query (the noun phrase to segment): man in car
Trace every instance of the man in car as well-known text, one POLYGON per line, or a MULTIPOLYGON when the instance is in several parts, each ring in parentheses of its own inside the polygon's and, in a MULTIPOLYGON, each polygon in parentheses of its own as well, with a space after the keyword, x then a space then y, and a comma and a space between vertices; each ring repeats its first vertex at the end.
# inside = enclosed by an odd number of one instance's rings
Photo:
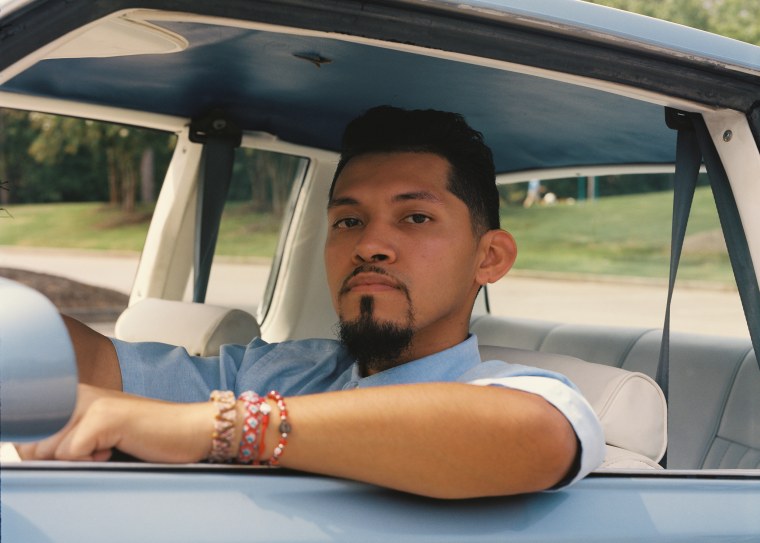
POLYGON ((480 136, 457 114, 381 107, 369 111, 346 127, 342 152, 327 205, 328 222, 325 261, 329 286, 339 319, 339 341, 320 339, 268 344, 258 338, 246 346, 225 345, 217 358, 190 357, 184 349, 160 344, 131 344, 106 338, 68 319, 83 383, 76 411, 66 428, 48 440, 20 448, 23 457, 98 460, 108 459, 113 448, 151 462, 233 461, 264 462, 377 484, 423 495, 450 498, 513 494, 562 487, 584 476, 603 460, 604 437, 591 407, 563 377, 534 368, 480 360, 476 338, 467 331, 474 300, 481 287, 504 277, 517 257, 513 238, 499 226, 498 200, 492 155, 480 136))

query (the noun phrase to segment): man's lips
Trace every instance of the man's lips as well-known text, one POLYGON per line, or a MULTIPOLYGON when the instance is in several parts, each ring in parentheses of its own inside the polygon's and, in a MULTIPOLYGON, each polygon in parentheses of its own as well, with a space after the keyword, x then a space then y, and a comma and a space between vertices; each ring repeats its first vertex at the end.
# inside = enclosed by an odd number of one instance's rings
POLYGON ((402 282, 394 278, 391 274, 381 267, 371 264, 364 264, 353 270, 344 280, 339 291, 338 295, 342 296, 352 291, 365 292, 380 292, 395 289, 400 291, 409 297, 406 285, 402 282))
POLYGON ((377 292, 395 289, 400 289, 400 285, 390 277, 381 274, 370 272, 362 272, 351 277, 346 281, 341 289, 340 294, 342 295, 351 291, 364 292, 377 292))

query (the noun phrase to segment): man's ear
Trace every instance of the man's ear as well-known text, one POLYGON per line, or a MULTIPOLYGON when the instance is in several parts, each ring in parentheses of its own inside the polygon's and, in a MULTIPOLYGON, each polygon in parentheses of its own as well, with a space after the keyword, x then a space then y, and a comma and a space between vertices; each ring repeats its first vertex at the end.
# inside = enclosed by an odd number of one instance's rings
POLYGON ((475 278, 476 282, 482 286, 488 283, 494 283, 503 277, 512 268, 517 256, 517 247, 514 239, 510 233, 500 229, 496 229, 486 232, 481 238, 479 244, 479 252, 480 258, 478 267, 475 278))

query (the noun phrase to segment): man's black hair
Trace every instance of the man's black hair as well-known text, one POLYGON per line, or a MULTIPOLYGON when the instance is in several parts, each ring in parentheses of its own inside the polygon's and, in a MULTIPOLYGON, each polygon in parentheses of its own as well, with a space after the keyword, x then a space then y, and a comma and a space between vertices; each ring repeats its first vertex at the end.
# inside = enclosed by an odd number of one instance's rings
POLYGON ((389 106, 380 106, 369 110, 349 123, 343 135, 341 156, 330 190, 331 199, 336 180, 345 166, 351 159, 364 154, 383 152, 427 152, 436 154, 448 160, 452 169, 447 189, 466 204, 470 212, 473 229, 478 235, 500 227, 499 210, 499 196, 495 181, 495 170, 491 150, 484 142, 481 133, 471 128, 460 114, 431 110, 406 110, 389 106))

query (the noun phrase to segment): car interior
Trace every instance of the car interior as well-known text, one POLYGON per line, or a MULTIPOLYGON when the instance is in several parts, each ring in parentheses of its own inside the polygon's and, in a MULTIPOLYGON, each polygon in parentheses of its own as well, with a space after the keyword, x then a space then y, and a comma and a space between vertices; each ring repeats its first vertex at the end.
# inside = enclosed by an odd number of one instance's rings
MULTIPOLYGON (((188 15, 138 10, 114 17, 52 50, 46 58, 0 85, 0 99, 6 106, 57 111, 74 100, 73 113, 174 131, 180 136, 157 203, 131 294, 130 305, 116 323, 115 337, 132 341, 158 341, 185 346, 192 355, 211 356, 224 343, 246 343, 260 334, 267 341, 333 336, 334 315, 321 263, 326 229, 325 203, 335 167, 341 127, 354 113, 388 101, 401 106, 457 110, 482 131, 493 148, 501 183, 518 178, 578 176, 602 165, 609 173, 634 166, 672 170, 676 155, 675 132, 665 125, 665 107, 709 115, 716 107, 656 89, 643 89, 518 62, 520 58, 490 59, 410 46, 400 41, 377 47, 370 38, 336 36, 314 30, 301 32, 264 23, 239 23, 188 15), (259 307, 224 307, 203 303, 213 265, 214 238, 204 240, 204 229, 218 227, 225 199, 197 196, 229 183, 219 176, 230 163, 213 166, 214 147, 227 151, 240 143, 243 147, 288 154, 302 159, 292 185, 279 245, 259 307), (115 28, 135 38, 132 53, 91 56, 89 46, 115 28), (237 125, 237 137, 207 130, 207 113, 222 103, 225 111, 210 114, 228 126, 237 125), (186 67, 197 61, 214 68, 202 77, 190 78, 186 67), (153 92, 144 92, 145 72, 157 81, 153 92), (161 49, 135 53, 152 41, 161 49), (213 96, 207 104, 197 96, 213 96)), ((667 469, 760 469, 760 419, 746 414, 760 412, 760 372, 750 339, 671 333, 668 401, 656 381, 663 331, 654 328, 584 325, 489 315, 484 293, 471 320, 471 331, 479 338, 483 359, 500 359, 553 369, 570 376, 589 400, 604 424, 609 452, 602 470, 659 470, 667 449, 667 469)), ((565 58, 587 46, 576 39, 565 58)))

